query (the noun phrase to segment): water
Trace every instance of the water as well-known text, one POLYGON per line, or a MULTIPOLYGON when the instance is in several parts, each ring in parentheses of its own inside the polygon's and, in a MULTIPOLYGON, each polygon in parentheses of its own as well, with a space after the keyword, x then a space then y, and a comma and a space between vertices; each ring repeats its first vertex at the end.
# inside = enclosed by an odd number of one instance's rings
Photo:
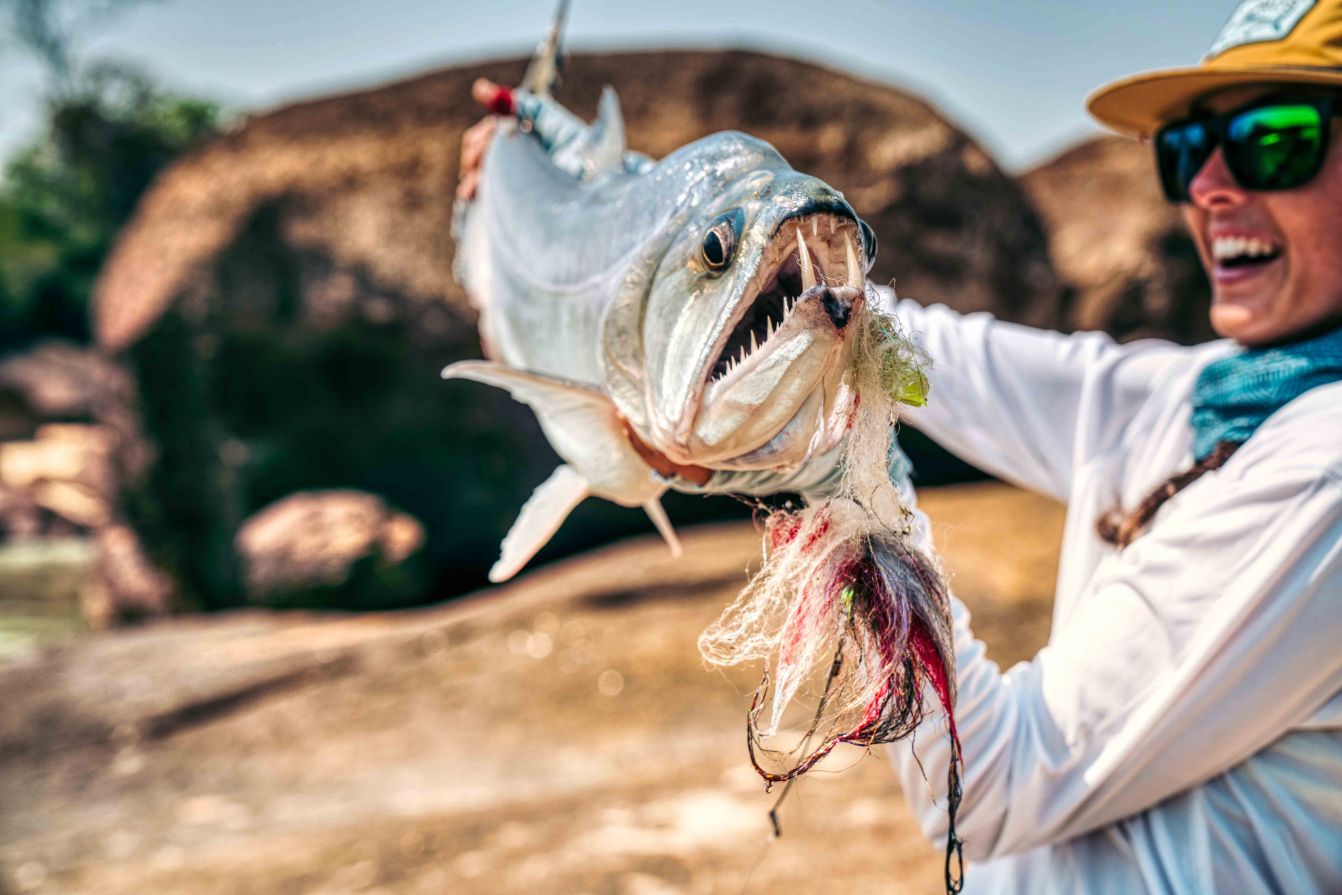
POLYGON ((56 540, 0 545, 0 664, 35 649, 43 644, 70 637, 84 629, 79 607, 80 590, 90 581, 94 552, 92 543, 84 539, 70 538, 56 540))

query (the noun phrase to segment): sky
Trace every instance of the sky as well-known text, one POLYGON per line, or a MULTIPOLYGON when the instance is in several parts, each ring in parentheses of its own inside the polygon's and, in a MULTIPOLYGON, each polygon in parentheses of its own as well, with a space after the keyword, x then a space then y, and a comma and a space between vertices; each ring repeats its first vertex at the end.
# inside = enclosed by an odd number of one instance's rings
MULTIPOLYGON (((647 47, 742 47, 789 55, 902 87, 921 95, 978 140, 1009 170, 1024 171, 1098 130, 1084 113, 1084 98, 1097 85, 1141 70, 1197 63, 1236 4, 1223 0, 1126 0, 1104 3, 1081 0, 807 0, 663 0, 572 0, 566 42, 573 51, 647 47)), ((241 0, 147 0, 104 23, 77 44, 83 56, 132 60, 178 91, 206 95, 236 110, 258 111, 300 99, 384 83, 435 68, 530 51, 546 30, 554 7, 549 0, 241 0)), ((11 45, 0 48, 0 156, 7 155, 39 132, 42 69, 11 45)))

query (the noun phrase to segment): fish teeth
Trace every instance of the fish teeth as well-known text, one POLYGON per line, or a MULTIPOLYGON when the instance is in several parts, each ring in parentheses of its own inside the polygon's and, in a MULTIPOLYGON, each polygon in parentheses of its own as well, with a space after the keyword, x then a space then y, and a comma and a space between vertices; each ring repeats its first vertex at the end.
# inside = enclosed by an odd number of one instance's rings
POLYGON ((851 233, 846 230, 844 234, 847 269, 847 283, 860 289, 864 288, 864 276, 860 265, 858 261, 851 233))
POLYGON ((756 334, 752 328, 750 335, 751 342, 750 349, 750 353, 752 354, 756 352, 758 348, 758 344, 756 334))
POLYGON ((810 254, 799 226, 796 230, 796 237, 799 255, 803 290, 808 290, 816 285, 816 278, 810 254))

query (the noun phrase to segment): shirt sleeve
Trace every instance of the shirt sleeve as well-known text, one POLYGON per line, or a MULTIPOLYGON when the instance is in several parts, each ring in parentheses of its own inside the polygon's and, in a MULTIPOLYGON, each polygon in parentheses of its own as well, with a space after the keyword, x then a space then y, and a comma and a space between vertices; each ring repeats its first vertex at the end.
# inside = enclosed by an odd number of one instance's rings
POLYGON ((1088 332, 1069 335, 1002 322, 983 312, 963 316, 942 305, 923 307, 910 300, 895 300, 889 290, 879 289, 885 307, 893 312, 905 332, 931 357, 930 388, 926 406, 906 409, 900 417, 963 459, 1000 478, 1066 502, 1074 470, 1092 453, 1105 450, 1117 440, 1125 425, 1180 356, 1180 346, 1156 340, 1119 345, 1104 333, 1088 332))
MULTIPOLYGON (((969 611, 953 600, 958 689, 956 717, 964 754, 964 795, 957 822, 967 858, 983 860, 1070 838, 1147 809, 1236 765, 1310 719, 1342 686, 1342 655, 1335 642, 1342 623, 1342 463, 1333 447, 1331 460, 1302 460, 1299 446, 1281 438, 1254 436, 1221 472, 1206 476, 1166 504, 1153 527, 1103 569, 1036 659, 1001 673, 971 632, 969 611)), ((932 717, 916 734, 917 760, 906 743, 887 749, 926 834, 935 839, 945 837, 945 773, 949 758, 944 717, 932 717)))

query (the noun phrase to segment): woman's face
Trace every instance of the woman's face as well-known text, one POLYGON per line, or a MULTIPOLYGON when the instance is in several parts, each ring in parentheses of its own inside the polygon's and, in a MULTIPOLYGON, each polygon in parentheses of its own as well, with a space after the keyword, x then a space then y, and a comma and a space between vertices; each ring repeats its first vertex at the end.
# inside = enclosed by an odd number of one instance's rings
MULTIPOLYGON (((1212 283, 1211 325, 1217 333, 1251 347, 1289 341, 1342 323, 1342 129, 1334 127, 1327 156, 1320 174, 1304 186, 1284 191, 1249 191, 1237 186, 1218 147, 1189 186, 1190 201, 1183 206, 1183 215, 1212 283)), ((1214 113, 1236 108, 1269 91, 1261 89, 1226 93, 1204 103, 1214 113)))

